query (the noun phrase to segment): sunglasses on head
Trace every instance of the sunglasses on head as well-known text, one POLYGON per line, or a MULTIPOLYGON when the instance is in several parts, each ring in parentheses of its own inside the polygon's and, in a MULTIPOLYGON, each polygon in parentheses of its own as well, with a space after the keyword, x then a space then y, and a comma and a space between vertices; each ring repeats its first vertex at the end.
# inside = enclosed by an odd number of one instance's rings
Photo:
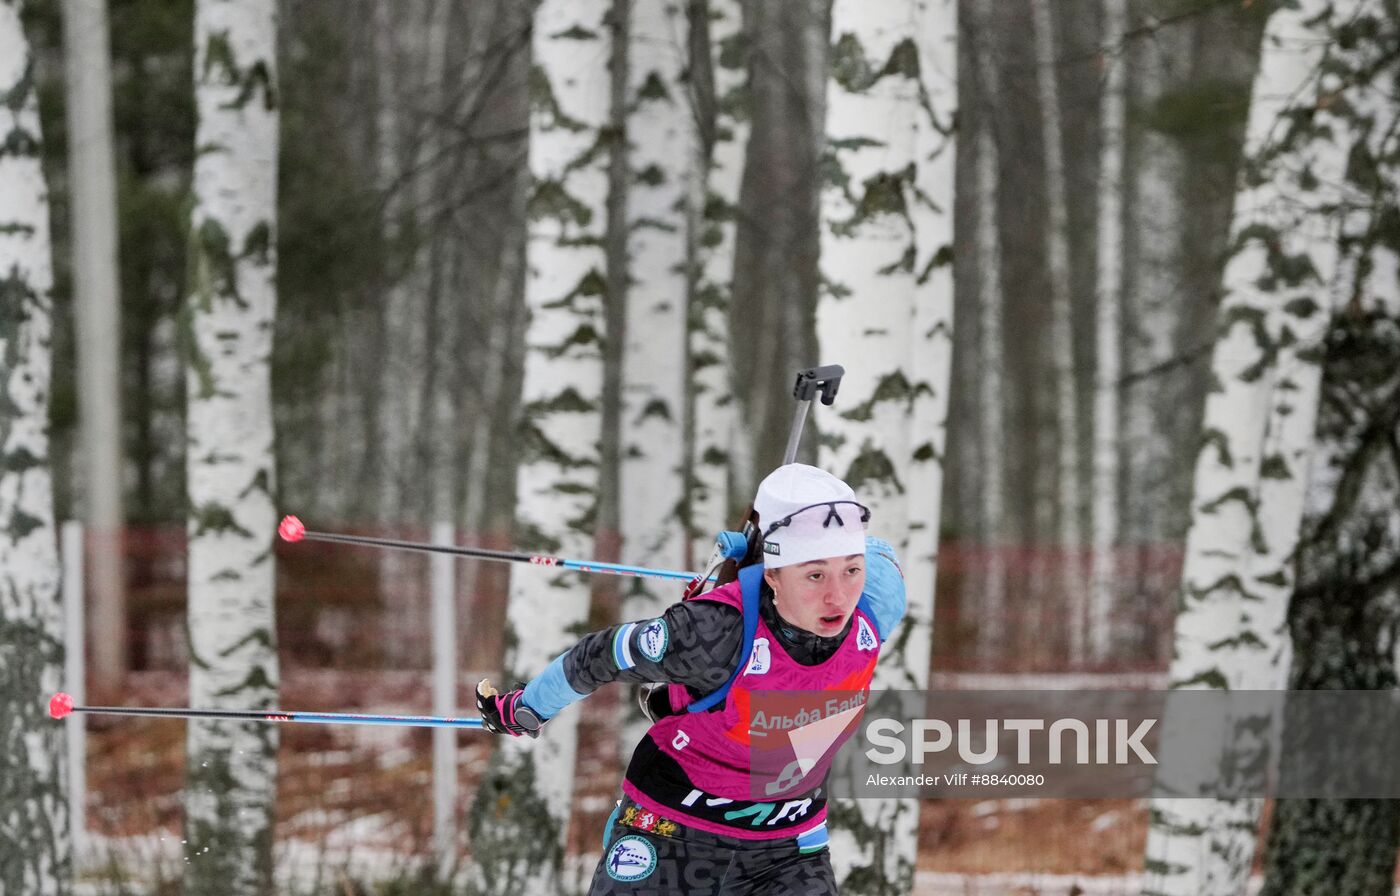
POLYGON ((845 527, 845 522, 838 511, 838 507, 845 505, 859 510, 859 520, 863 527, 871 519, 871 512, 869 508, 857 502, 848 500, 822 502, 804 507, 768 525, 763 532, 761 540, 765 540, 778 529, 790 525, 796 517, 813 509, 827 508, 828 512, 822 524, 822 528, 828 528, 834 522, 839 526, 845 527))

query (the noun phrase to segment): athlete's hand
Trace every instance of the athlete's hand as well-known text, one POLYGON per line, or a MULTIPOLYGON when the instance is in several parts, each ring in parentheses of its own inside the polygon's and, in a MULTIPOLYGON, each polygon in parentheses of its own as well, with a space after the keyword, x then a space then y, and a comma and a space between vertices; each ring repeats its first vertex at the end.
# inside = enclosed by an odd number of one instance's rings
POLYGON ((476 687, 476 699, 481 718, 486 729, 495 733, 517 736, 525 735, 537 739, 545 720, 523 701, 523 688, 518 688, 501 695, 490 683, 488 679, 482 679, 476 687))

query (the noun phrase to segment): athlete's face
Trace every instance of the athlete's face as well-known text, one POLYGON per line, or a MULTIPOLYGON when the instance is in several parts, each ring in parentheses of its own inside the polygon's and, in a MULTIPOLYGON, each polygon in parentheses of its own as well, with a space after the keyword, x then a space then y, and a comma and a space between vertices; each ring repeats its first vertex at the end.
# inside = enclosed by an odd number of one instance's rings
POLYGON ((781 616, 790 623, 809 632, 828 637, 838 634, 844 629, 859 600, 865 582, 865 559, 862 553, 843 557, 826 558, 773 570, 765 570, 765 579, 773 590, 775 605, 781 616))

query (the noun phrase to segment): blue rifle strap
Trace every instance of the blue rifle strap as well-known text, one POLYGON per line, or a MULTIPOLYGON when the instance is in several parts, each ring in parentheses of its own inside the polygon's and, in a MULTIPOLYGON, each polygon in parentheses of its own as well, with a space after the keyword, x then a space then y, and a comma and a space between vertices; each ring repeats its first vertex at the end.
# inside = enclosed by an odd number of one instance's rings
POLYGON ((761 563, 742 568, 738 574, 742 598, 743 639, 737 664, 726 683, 713 692, 691 703, 687 708, 689 712, 703 712, 724 700, 732 685, 747 665, 755 638, 759 617, 759 603, 764 567, 761 563))

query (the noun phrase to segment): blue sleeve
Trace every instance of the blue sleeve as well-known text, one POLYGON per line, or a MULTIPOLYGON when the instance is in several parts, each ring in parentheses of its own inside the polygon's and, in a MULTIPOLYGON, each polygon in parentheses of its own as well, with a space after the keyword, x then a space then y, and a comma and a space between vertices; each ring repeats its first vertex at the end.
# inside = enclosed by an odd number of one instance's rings
POLYGON ((523 696, 526 704, 546 719, 605 684, 619 681, 635 683, 666 682, 683 684, 702 694, 721 686, 738 663, 743 637, 742 616, 738 610, 718 601, 694 600, 673 604, 658 618, 622 623, 590 633, 558 657, 526 685, 523 696))
POLYGON ((564 670, 564 661, 568 651, 555 658, 545 670, 530 681, 524 689, 523 698, 527 706, 533 709, 544 719, 551 718, 568 705, 587 696, 574 690, 568 683, 564 670))
POLYGON ((889 638, 905 616, 906 602, 905 582, 893 548, 889 543, 872 536, 866 536, 866 584, 857 607, 873 618, 881 643, 889 638))

